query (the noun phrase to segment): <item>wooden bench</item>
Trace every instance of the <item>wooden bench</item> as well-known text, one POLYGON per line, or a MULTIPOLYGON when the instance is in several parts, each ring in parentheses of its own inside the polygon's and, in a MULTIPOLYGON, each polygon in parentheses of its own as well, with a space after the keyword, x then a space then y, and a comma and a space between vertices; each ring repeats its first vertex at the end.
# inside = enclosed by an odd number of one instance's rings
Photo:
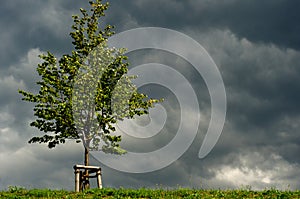
POLYGON ((84 188, 84 181, 89 179, 90 178, 97 178, 97 182, 98 188, 102 189, 101 169, 100 167, 94 166, 75 165, 74 165, 75 181, 75 192, 79 192, 81 189, 81 192, 84 188), (85 176, 84 173, 86 171, 88 171, 88 176, 85 176), (90 174, 96 174, 94 175, 90 176, 90 174))

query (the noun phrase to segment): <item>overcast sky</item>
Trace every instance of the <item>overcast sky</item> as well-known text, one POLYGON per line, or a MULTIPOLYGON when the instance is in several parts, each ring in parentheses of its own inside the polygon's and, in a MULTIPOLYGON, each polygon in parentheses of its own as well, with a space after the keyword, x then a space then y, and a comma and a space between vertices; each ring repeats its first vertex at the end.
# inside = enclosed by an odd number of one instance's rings
MULTIPOLYGON (((115 187, 170 187, 175 188, 179 186, 194 188, 238 188, 250 186, 254 189, 261 189, 273 187, 280 189, 300 189, 300 110, 299 106, 300 96, 300 1, 284 0, 187 0, 183 1, 177 0, 114 0, 102 21, 103 24, 109 23, 116 26, 116 33, 134 28, 151 26, 169 28, 186 34, 201 44, 208 52, 220 70, 226 90, 227 98, 227 115, 223 131, 214 149, 203 159, 198 159, 198 152, 208 127, 211 112, 209 94, 201 75, 195 74, 191 66, 186 61, 166 52, 145 51, 128 54, 131 67, 144 63, 157 62, 172 66, 187 78, 195 90, 201 113, 201 117, 198 134, 189 148, 178 160, 163 169, 149 173, 135 174, 122 172, 109 168, 92 158, 91 164, 102 166, 104 186, 115 187)), ((0 189, 5 189, 10 185, 23 186, 29 188, 52 188, 72 190, 74 182, 73 165, 83 162, 83 145, 71 142, 51 150, 44 145, 26 143, 32 136, 41 133, 28 125, 33 119, 32 105, 21 101, 21 97, 17 92, 18 88, 36 92, 38 88, 35 84, 38 78, 35 68, 39 62, 38 55, 48 50, 58 56, 69 53, 73 50, 69 34, 72 23, 71 15, 79 13, 79 8, 88 6, 88 1, 76 0, 16 0, 14 1, 0 1, 0 61, 0 189)), ((171 134, 178 128, 180 121, 180 106, 175 94, 165 88, 152 85, 152 89, 145 87, 141 89, 156 97, 162 97, 166 99, 163 104, 168 113, 166 125, 159 134, 148 139, 127 138, 122 145, 128 150, 139 152, 156 150, 168 143, 175 135, 171 134)), ((166 79, 173 77, 166 75, 166 79)))

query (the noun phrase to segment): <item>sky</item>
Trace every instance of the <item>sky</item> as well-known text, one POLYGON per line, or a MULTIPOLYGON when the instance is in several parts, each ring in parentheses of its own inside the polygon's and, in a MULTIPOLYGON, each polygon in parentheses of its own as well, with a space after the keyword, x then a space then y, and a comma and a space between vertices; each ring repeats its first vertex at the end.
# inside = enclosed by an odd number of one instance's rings
MULTIPOLYGON (((221 74, 226 91, 227 107, 225 123, 221 136, 212 151, 203 159, 198 159, 198 152, 208 128, 211 115, 211 102, 207 86, 201 75, 185 60, 171 53, 158 50, 144 50, 128 53, 131 68, 146 63, 158 62, 173 67, 188 80, 195 92, 200 111, 199 129, 191 145, 176 161, 165 167, 155 171, 144 173, 130 173, 117 170, 104 165, 96 158, 91 158, 91 165, 98 165, 102 167, 103 175, 103 185, 107 187, 121 187, 138 188, 142 187, 161 188, 174 188, 181 187, 215 189, 234 189, 246 187, 259 190, 267 188, 290 189, 300 189, 300 163, 300 109, 298 103, 300 99, 300 12, 300 2, 289 0, 209 0, 167 0, 163 1, 155 0, 115 0, 110 2, 110 6, 101 23, 115 25, 115 33, 142 27, 159 27, 171 29, 185 34, 201 44, 213 60, 221 74)), ((43 135, 37 130, 28 125, 34 118, 31 104, 22 101, 18 89, 37 92, 39 88, 35 83, 39 78, 35 70, 40 61, 37 55, 50 51, 58 57, 70 53, 73 48, 70 35, 73 14, 79 14, 79 7, 88 8, 88 1, 76 0, 19 0, 17 1, 0 1, 0 61, 0 189, 6 189, 9 185, 30 188, 74 189, 74 180, 73 165, 83 163, 83 146, 71 141, 50 150, 45 144, 27 144, 28 140, 35 135, 43 135)), ((185 92, 179 89, 176 94, 165 87, 157 85, 151 85, 139 88, 150 96, 166 98, 162 104, 167 114, 165 126, 154 136, 146 138, 134 138, 125 134, 122 146, 129 151, 140 152, 149 152, 159 149, 175 138, 174 132, 179 128, 181 120, 180 112, 190 111, 190 122, 197 111, 183 110, 177 97, 185 92)), ((171 81, 174 77, 165 73, 163 78, 171 81)), ((187 129, 192 128, 190 123, 184 123, 187 129)), ((155 76, 159 73, 153 70, 151 75, 155 76)))

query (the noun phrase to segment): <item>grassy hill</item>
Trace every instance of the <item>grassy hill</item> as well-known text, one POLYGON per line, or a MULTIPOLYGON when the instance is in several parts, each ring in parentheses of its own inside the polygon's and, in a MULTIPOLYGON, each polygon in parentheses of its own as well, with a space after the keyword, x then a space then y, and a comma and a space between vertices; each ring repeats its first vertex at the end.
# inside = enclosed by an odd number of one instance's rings
POLYGON ((182 189, 171 190, 157 189, 114 189, 110 188, 98 189, 91 189, 81 193, 76 193, 71 191, 61 190, 46 190, 36 189, 28 190, 21 188, 14 187, 10 187, 8 191, 4 191, 0 192, 0 198, 12 198, 16 199, 18 198, 23 199, 28 198, 32 199, 37 198, 62 198, 66 199, 85 198, 90 199, 95 198, 107 198, 105 199, 114 198, 205 198, 209 199, 218 198, 230 198, 234 199, 247 198, 268 198, 272 199, 295 198, 300 198, 300 191, 281 191, 274 189, 261 191, 243 190, 204 190, 182 189))

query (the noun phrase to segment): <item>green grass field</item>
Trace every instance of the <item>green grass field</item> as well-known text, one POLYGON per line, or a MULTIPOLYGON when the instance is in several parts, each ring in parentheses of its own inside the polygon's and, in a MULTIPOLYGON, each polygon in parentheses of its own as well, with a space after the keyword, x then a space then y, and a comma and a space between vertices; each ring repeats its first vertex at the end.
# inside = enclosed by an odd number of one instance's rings
POLYGON ((66 199, 83 198, 89 198, 87 199, 98 198, 205 198, 209 199, 218 198, 231 198, 235 199, 246 198, 268 198, 272 199, 295 198, 300 198, 300 191, 281 191, 274 189, 266 190, 262 191, 242 190, 204 190, 182 189, 171 190, 159 189, 114 189, 110 188, 98 189, 91 189, 80 193, 76 193, 71 191, 59 190, 46 190, 36 189, 28 190, 21 188, 14 187, 10 187, 7 191, 0 192, 0 198, 16 199, 20 198, 26 198, 30 199, 39 198, 62 198, 66 199))

